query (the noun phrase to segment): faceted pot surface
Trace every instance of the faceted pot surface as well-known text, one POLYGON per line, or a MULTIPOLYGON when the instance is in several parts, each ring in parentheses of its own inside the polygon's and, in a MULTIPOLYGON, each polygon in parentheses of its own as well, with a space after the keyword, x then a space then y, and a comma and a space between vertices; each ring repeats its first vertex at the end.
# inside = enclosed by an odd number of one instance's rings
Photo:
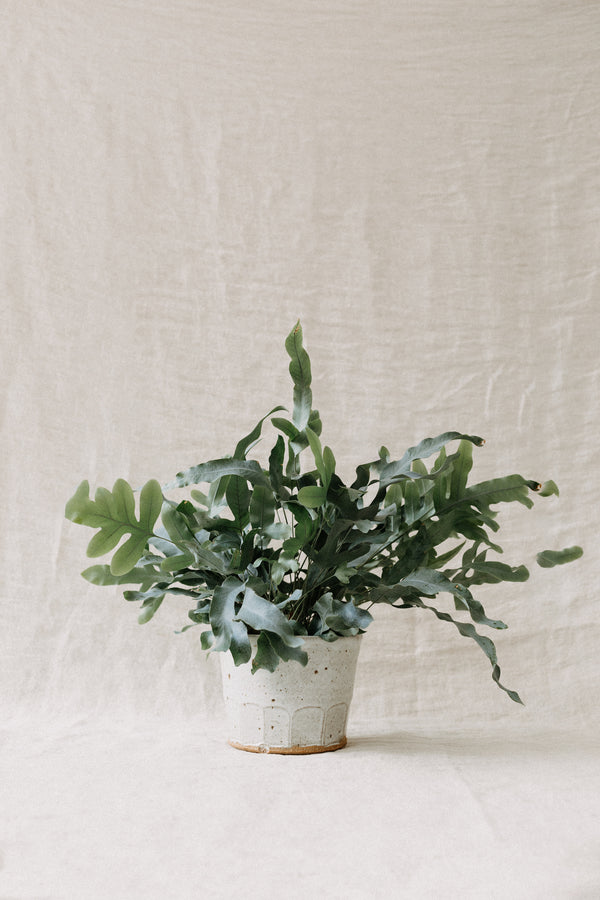
MULTIPOLYGON (((236 668, 230 653, 220 653, 224 696, 229 726, 229 744, 236 748, 256 752, 288 754, 304 754, 341 749, 346 743, 346 723, 353 692, 355 673, 362 634, 327 642, 318 637, 306 637, 303 648, 308 654, 308 664, 304 667, 295 661, 281 662, 273 674, 262 669, 251 675, 251 662, 236 668)), ((254 656, 258 636, 250 636, 254 656)))

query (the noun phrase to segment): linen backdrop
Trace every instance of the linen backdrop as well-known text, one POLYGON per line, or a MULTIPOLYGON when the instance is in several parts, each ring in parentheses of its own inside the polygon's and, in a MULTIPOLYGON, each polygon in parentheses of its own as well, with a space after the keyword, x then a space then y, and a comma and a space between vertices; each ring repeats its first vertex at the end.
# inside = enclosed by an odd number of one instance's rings
POLYGON ((6 0, 0 5, 2 402, 2 602, 3 786, 0 883, 3 898, 226 897, 244 889, 265 897, 596 897, 600 891, 596 798, 598 628, 598 268, 600 8, 583 0, 426 0, 257 0, 253 2, 158 0, 6 0), (225 747, 218 660, 201 655, 196 632, 173 633, 186 623, 187 604, 174 598, 144 627, 116 588, 94 588, 81 578, 89 532, 63 519, 65 502, 82 479, 109 487, 120 476, 137 485, 154 476, 163 484, 183 467, 228 453, 270 407, 292 402, 284 338, 299 317, 312 360, 314 399, 343 477, 386 445, 395 458, 421 438, 452 429, 483 435, 473 474, 479 480, 513 472, 558 482, 562 496, 537 500, 534 511, 505 509, 505 562, 532 564, 536 551, 581 543, 586 555, 575 564, 546 572, 532 565, 529 583, 481 587, 476 596, 510 627, 495 636, 504 680, 527 704, 519 708, 493 685, 488 662, 476 645, 424 611, 380 610, 363 643, 346 751, 298 761, 242 754, 225 747))

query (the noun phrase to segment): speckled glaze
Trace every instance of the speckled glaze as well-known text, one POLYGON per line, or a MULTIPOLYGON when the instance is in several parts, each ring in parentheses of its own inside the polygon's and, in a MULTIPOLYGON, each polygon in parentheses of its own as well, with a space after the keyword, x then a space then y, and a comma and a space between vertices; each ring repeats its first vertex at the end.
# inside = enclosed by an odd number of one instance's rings
MULTIPOLYGON (((317 637, 306 637, 303 648, 310 657, 306 668, 295 662, 281 662, 274 673, 261 669, 252 676, 250 663, 236 667, 230 653, 220 653, 223 681, 223 690, 229 725, 229 744, 235 748, 255 752, 286 754, 302 754, 324 752, 340 749, 346 745, 346 721, 353 692, 355 673, 362 634, 329 643, 317 637)), ((250 636, 254 656, 257 636, 250 636)))

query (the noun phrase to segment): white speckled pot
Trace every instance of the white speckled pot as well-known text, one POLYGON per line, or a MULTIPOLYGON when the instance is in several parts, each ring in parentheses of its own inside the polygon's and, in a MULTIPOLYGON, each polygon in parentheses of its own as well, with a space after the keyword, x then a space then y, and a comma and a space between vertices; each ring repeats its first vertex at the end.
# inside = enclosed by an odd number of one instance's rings
MULTIPOLYGON (((306 668, 294 661, 280 663, 274 674, 262 669, 251 675, 251 662, 236 668, 230 653, 221 653, 224 698, 229 722, 229 744, 235 748, 255 752, 286 754, 305 754, 336 750, 346 746, 346 721, 353 692, 355 673, 362 634, 327 642, 318 637, 306 637, 303 649, 308 652, 309 659, 306 668)), ((250 636, 254 655, 258 637, 250 636)))

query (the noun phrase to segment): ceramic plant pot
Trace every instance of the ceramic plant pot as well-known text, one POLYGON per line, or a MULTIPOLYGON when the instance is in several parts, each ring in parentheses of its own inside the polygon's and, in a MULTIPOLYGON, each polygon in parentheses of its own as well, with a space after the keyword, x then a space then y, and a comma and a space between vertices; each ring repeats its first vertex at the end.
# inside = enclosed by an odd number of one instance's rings
MULTIPOLYGON (((306 754, 336 750, 346 746, 346 722, 353 691, 356 667, 362 634, 327 642, 318 637, 306 637, 303 648, 308 654, 308 664, 304 667, 295 661, 281 662, 273 673, 262 669, 251 675, 251 662, 236 668, 230 653, 220 653, 223 681, 223 690, 229 725, 229 744, 235 748, 255 752, 286 754, 306 754)), ((257 637, 250 636, 254 655, 257 637)))

